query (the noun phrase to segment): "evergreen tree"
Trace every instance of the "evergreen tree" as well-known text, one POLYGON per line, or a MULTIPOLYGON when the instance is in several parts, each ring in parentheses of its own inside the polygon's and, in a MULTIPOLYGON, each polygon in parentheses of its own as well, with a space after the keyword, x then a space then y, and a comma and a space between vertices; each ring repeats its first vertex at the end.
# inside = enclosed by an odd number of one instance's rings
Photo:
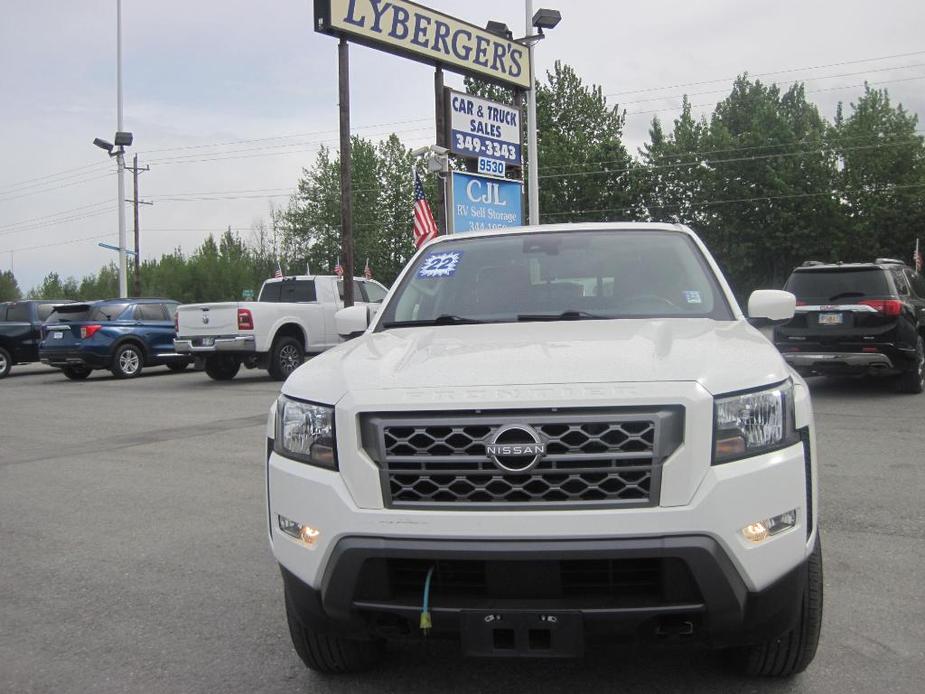
POLYGON ((0 302, 11 301, 15 301, 23 298, 17 281, 12 270, 0 272, 0 302))

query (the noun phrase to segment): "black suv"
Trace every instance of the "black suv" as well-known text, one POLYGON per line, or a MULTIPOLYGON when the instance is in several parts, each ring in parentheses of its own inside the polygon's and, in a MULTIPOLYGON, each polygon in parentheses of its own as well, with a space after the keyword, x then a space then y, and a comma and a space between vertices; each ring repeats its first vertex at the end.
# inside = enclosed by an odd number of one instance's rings
POLYGON ((874 263, 831 264, 809 261, 794 270, 783 288, 797 296, 796 316, 787 324, 775 329, 773 340, 788 362, 802 374, 873 374, 896 375, 901 392, 922 393, 925 381, 925 278, 899 260, 879 258, 874 263))

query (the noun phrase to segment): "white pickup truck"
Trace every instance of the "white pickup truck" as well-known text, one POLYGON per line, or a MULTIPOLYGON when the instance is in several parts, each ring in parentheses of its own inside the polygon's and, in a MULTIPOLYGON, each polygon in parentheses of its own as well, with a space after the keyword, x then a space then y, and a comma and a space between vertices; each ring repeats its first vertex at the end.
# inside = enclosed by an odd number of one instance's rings
POLYGON ((375 666, 384 640, 453 638, 469 656, 576 657, 592 639, 619 644, 623 639, 700 644, 727 650, 730 662, 751 675, 784 677, 804 670, 815 655, 822 615, 823 587, 814 424, 808 386, 757 328, 793 318, 796 297, 786 292, 759 289, 750 296, 746 317, 708 249, 687 226, 650 223, 606 223, 513 228, 443 236, 423 246, 407 265, 374 319, 361 307, 342 309, 336 319, 341 335, 361 334, 303 365, 286 381, 268 419, 266 457, 269 539, 282 570, 288 625, 296 651, 309 668, 333 674, 375 666))
MULTIPOLYGON (((275 379, 283 380, 303 362, 306 354, 317 354, 341 342, 334 321, 334 314, 343 307, 343 279, 336 276, 293 276, 265 280, 256 301, 191 304, 180 306, 176 314, 177 337, 174 342, 177 353, 190 354, 204 361, 205 372, 215 380, 231 380, 243 365, 248 368, 266 368, 275 379)), ((355 305, 367 307, 371 315, 375 313, 388 290, 376 281, 355 278, 354 293, 355 305)))

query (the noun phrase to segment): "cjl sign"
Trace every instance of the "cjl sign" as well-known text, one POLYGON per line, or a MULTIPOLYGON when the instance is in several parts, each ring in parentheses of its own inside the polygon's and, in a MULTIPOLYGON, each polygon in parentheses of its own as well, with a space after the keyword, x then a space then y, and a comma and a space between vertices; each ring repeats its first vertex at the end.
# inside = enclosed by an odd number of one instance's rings
POLYGON ((492 178, 463 172, 452 172, 451 187, 452 210, 450 215, 451 229, 452 233, 516 226, 522 225, 522 184, 518 181, 492 178))

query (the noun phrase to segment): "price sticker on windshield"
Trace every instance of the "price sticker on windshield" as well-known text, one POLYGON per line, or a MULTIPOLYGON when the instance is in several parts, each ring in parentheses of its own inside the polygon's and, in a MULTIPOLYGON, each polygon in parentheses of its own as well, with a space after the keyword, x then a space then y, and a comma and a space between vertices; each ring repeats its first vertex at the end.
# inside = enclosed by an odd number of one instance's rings
POLYGON ((450 251, 436 252, 431 253, 424 258, 420 267, 417 273, 417 278, 426 279, 452 277, 455 273, 459 263, 463 255, 463 251, 451 250, 450 251))

